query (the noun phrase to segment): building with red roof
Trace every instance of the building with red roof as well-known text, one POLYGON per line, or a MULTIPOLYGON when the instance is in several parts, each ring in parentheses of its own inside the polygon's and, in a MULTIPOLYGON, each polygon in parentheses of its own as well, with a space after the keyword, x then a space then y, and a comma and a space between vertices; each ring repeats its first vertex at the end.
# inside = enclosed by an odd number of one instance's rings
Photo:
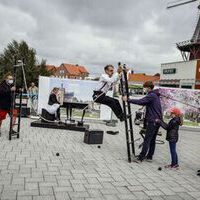
POLYGON ((56 72, 57 70, 57 67, 54 65, 46 65, 46 67, 47 71, 52 72, 53 76, 56 72))
POLYGON ((81 79, 85 79, 85 77, 88 77, 89 73, 86 68, 87 67, 76 65, 71 64, 63 63, 57 68, 56 75, 56 77, 64 78, 81 79))
POLYGON ((156 83, 160 80, 160 76, 159 74, 151 75, 147 75, 144 73, 130 73, 128 76, 129 85, 130 84, 139 84, 143 85, 144 83, 148 81, 152 81, 152 82, 156 83))

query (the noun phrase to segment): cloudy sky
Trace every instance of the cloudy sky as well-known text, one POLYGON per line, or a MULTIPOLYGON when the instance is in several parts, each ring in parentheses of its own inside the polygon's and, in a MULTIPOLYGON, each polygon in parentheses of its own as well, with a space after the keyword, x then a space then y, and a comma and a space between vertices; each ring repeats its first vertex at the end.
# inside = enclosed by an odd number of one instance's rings
POLYGON ((197 3, 193 3, 180 7, 175 8, 170 10, 166 10, 167 3, 171 0, 8 0, 0 0, 0 53, 12 39, 19 40, 25 40, 32 47, 36 49, 39 60, 46 59, 48 64, 59 65, 64 62, 77 64, 87 66, 92 73, 99 73, 106 64, 111 64, 116 65, 118 61, 126 63, 138 72, 144 72, 153 74, 160 71, 160 63, 182 60, 180 54, 176 48, 175 43, 181 41, 187 40, 191 38, 198 18, 197 7, 197 3))

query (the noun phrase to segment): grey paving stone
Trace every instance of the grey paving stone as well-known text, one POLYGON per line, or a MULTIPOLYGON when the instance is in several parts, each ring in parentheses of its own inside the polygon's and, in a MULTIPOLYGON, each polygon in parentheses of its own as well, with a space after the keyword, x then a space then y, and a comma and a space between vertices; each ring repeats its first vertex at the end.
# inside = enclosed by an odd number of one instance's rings
POLYGON ((55 192, 55 196, 56 200, 71 200, 71 199, 68 194, 67 192, 55 192))
POLYGON ((84 192, 80 191, 82 192, 68 192, 68 193, 71 199, 72 198, 84 198, 89 197, 89 196, 88 192, 84 192))
POLYGON ((39 193, 41 196, 46 195, 53 195, 54 194, 53 191, 53 187, 40 187, 39 189, 39 193))
POLYGON ((133 193, 135 196, 137 200, 147 200, 151 199, 148 195, 147 197, 147 193, 146 195, 143 191, 137 191, 133 193))
POLYGON ((87 191, 89 194, 89 196, 95 198, 93 197, 99 198, 103 198, 103 196, 101 192, 99 191, 101 190, 95 189, 88 189, 87 191))
POLYGON ((149 196, 161 196, 164 194, 159 190, 144 190, 145 193, 149 196))
POLYGON ((19 196, 18 195, 17 200, 32 200, 33 198, 33 196, 19 196))
POLYGON ((119 200, 119 197, 116 195, 104 195, 104 199, 109 200, 119 200))
POLYGON ((55 200, 55 197, 53 196, 33 196, 33 200, 55 200))
POLYGON ((39 195, 39 190, 37 189, 33 189, 35 190, 19 190, 18 192, 18 196, 28 196, 33 195, 31 196, 39 195))
POLYGON ((2 192, 4 193, 1 194, 1 200, 15 200, 17 197, 17 191, 10 191, 6 190, 2 192))
POLYGON ((187 200, 195 200, 195 198, 190 195, 189 194, 185 192, 186 193, 178 193, 178 197, 179 195, 182 199, 187 200))
POLYGON ((54 192, 73 192, 74 191, 72 187, 68 186, 56 186, 54 187, 53 188, 54 192))
POLYGON ((170 196, 163 196, 163 199, 168 200, 182 200, 182 198, 181 197, 177 195, 171 195, 173 196, 168 195, 170 196))

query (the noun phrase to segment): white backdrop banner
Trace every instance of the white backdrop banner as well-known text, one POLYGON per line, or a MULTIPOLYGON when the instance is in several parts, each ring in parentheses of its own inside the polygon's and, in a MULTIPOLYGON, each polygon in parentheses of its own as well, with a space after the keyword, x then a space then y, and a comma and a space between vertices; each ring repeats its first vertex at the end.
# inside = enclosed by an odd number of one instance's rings
MULTIPOLYGON (((112 112, 110 108, 106 106, 97 104, 92 102, 93 101, 92 97, 93 93, 93 91, 96 87, 98 82, 96 81, 85 80, 71 79, 66 79, 40 76, 39 79, 39 84, 38 105, 38 113, 41 114, 41 112, 42 108, 46 108, 48 104, 48 101, 51 90, 55 87, 57 87, 65 91, 64 100, 64 101, 88 103, 90 108, 87 112, 85 116, 87 118, 94 118, 104 120, 110 120, 111 118, 111 112, 112 112)), ((75 116, 81 116, 82 112, 81 110, 77 110, 72 114, 75 116)), ((113 91, 109 91, 107 95, 112 96, 113 96, 113 91)))

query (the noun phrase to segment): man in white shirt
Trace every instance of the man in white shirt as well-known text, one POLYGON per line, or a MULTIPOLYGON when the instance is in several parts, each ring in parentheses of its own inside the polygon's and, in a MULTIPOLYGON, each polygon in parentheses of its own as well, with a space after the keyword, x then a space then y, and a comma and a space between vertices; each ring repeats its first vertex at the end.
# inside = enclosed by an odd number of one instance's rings
POLYGON ((124 121, 125 117, 120 104, 118 100, 109 96, 106 96, 106 94, 114 85, 117 81, 121 78, 123 69, 120 66, 118 69, 116 73, 114 73, 114 68, 112 65, 108 65, 104 67, 105 73, 106 74, 102 74, 98 85, 94 92, 93 96, 93 100, 98 103, 106 105, 110 107, 120 121, 124 121))

